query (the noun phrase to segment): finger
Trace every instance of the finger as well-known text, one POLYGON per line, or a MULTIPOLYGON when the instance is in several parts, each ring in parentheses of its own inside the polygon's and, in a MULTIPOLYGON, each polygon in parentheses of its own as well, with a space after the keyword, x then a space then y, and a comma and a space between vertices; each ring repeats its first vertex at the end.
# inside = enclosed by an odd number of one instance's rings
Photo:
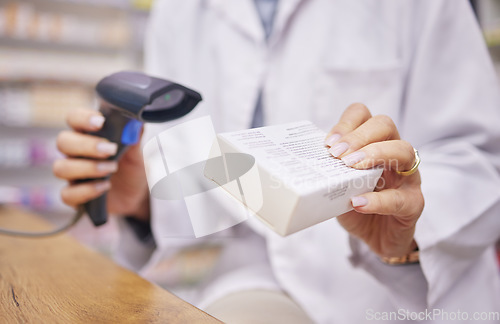
POLYGON ((69 126, 75 130, 80 131, 96 131, 102 128, 102 126, 104 123, 105 119, 100 112, 94 110, 88 109, 79 108, 71 111, 66 117, 66 121, 69 126))
POLYGON ((338 123, 331 129, 326 138, 325 143, 326 146, 331 146, 335 144, 341 137, 349 133, 361 125, 365 122, 372 117, 370 112, 366 106, 362 104, 358 103, 354 103, 349 106, 344 112, 341 117, 338 123))
POLYGON ((69 159, 64 159, 56 160, 53 165, 53 172, 56 177, 67 180, 72 180, 94 178, 101 178, 108 175, 113 172, 116 172, 118 168, 118 163, 115 161, 98 161, 82 159, 67 158, 69 159))
POLYGON ((70 206, 76 206, 82 204, 91 200, 98 197, 111 188, 111 184, 110 181, 99 181, 95 182, 91 182, 69 185, 61 190, 61 197, 64 203, 70 206))
POLYGON ((341 157, 351 153, 371 143, 382 141, 400 139, 399 134, 394 123, 390 117, 383 115, 378 115, 371 118, 354 130, 341 138, 338 143, 331 147, 329 151, 334 157, 341 157))
MULTIPOLYGON (((354 208, 358 213, 368 214, 391 215, 399 217, 402 221, 409 220, 408 216, 420 215, 423 209, 424 203, 424 199, 420 190, 413 190, 408 188, 400 189, 388 189, 377 192, 372 192, 352 198, 351 201, 354 208)), ((418 186, 413 187, 418 188, 418 186)))
POLYGON ((409 142, 401 140, 393 140, 389 141, 378 142, 369 144, 361 149, 341 158, 347 166, 351 166, 357 169, 366 169, 378 166, 383 166, 385 169, 395 171, 406 171, 412 168, 415 161, 415 153, 413 147, 409 142))
POLYGON ((62 131, 57 138, 57 148, 64 154, 70 156, 82 157, 105 158, 116 154, 118 147, 116 143, 109 142, 106 139, 90 135, 78 133, 73 131, 62 131))

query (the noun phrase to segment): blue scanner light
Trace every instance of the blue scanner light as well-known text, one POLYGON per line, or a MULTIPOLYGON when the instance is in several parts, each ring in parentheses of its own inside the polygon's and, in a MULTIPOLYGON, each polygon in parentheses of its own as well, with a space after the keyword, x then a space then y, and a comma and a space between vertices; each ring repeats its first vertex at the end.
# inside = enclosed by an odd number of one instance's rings
POLYGON ((121 139, 121 143, 124 145, 131 145, 135 144, 139 141, 141 129, 142 127, 142 122, 138 121, 134 119, 131 119, 125 126, 122 133, 121 139))

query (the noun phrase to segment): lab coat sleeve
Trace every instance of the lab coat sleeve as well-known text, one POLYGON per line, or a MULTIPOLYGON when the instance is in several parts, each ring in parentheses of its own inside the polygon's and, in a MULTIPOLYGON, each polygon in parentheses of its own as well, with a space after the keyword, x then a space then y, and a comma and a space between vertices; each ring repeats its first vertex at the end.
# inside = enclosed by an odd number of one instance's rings
MULTIPOLYGON (((420 249, 420 266, 391 267, 381 263, 363 244, 353 239, 354 263, 364 268, 386 285, 400 305, 415 305, 431 308, 449 299, 449 294, 459 286, 465 286, 464 277, 481 268, 487 272, 497 267, 493 260, 492 245, 498 238, 500 231, 499 213, 500 183, 498 172, 500 165, 500 107, 499 88, 491 61, 477 24, 467 0, 436 0, 415 2, 414 23, 409 34, 413 35, 413 46, 409 60, 401 120, 397 122, 402 138, 409 141, 419 150, 422 160, 420 168, 425 207, 417 225, 415 237, 420 249), (428 287, 422 297, 415 294, 418 289, 410 289, 416 285, 428 287)), ((487 294, 498 280, 498 276, 490 276, 491 285, 484 287, 482 294, 487 294)), ((493 300, 482 308, 498 310, 498 300, 493 300)))
POLYGON ((119 232, 120 233, 117 248, 113 255, 113 259, 122 266, 130 270, 137 272, 147 263, 156 247, 155 241, 152 238, 146 241, 140 240, 132 228, 123 217, 119 217, 117 220, 119 232))

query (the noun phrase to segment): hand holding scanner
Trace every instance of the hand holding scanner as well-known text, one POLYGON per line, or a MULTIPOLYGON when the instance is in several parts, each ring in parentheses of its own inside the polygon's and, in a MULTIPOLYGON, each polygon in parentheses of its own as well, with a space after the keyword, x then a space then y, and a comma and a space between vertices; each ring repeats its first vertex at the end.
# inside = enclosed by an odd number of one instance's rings
MULTIPOLYGON (((178 84, 141 73, 124 71, 110 75, 102 79, 96 86, 96 90, 100 98, 100 106, 99 110, 105 118, 104 126, 98 131, 90 134, 105 138, 118 144, 118 152, 107 160, 118 160, 130 145, 136 144, 140 140, 141 129, 144 122, 160 123, 177 119, 186 115, 202 100, 201 95, 197 92, 178 84)), ((107 193, 84 204, 84 208, 96 227, 107 222, 107 207, 106 203, 107 193)), ((80 182, 92 181, 97 179, 85 179, 80 182)))

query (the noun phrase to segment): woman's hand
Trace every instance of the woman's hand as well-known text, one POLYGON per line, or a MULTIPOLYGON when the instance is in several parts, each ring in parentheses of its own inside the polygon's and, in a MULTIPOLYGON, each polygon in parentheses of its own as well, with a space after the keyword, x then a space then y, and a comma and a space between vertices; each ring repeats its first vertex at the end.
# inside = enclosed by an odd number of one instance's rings
POLYGON ((398 131, 394 123, 389 117, 381 115, 372 117, 367 107, 361 104, 353 104, 346 109, 337 125, 333 127, 326 139, 325 144, 330 147, 329 152, 334 156, 342 159, 347 165, 357 169, 366 169, 378 166, 384 166, 384 171, 375 191, 351 199, 354 210, 342 215, 337 218, 341 225, 351 234, 363 240, 374 252, 380 256, 396 257, 405 255, 417 248, 413 237, 416 223, 424 209, 424 199, 420 188, 421 181, 419 171, 407 177, 400 175, 395 171, 406 171, 412 168, 415 161, 415 153, 411 144, 400 139, 398 131))
POLYGON ((123 215, 131 215, 144 220, 149 219, 149 195, 142 156, 139 144, 131 146, 122 157, 119 162, 103 160, 116 153, 118 145, 102 138, 83 133, 98 131, 104 123, 104 118, 98 111, 83 109, 71 111, 67 118, 67 123, 73 130, 62 131, 57 138, 57 145, 59 150, 66 155, 66 158, 55 161, 53 165, 53 171, 56 176, 69 182, 68 186, 62 189, 61 194, 62 200, 68 205, 75 207, 99 196, 108 190, 108 212, 123 215), (110 180, 81 183, 76 184, 74 180, 105 177, 112 174, 110 180))

